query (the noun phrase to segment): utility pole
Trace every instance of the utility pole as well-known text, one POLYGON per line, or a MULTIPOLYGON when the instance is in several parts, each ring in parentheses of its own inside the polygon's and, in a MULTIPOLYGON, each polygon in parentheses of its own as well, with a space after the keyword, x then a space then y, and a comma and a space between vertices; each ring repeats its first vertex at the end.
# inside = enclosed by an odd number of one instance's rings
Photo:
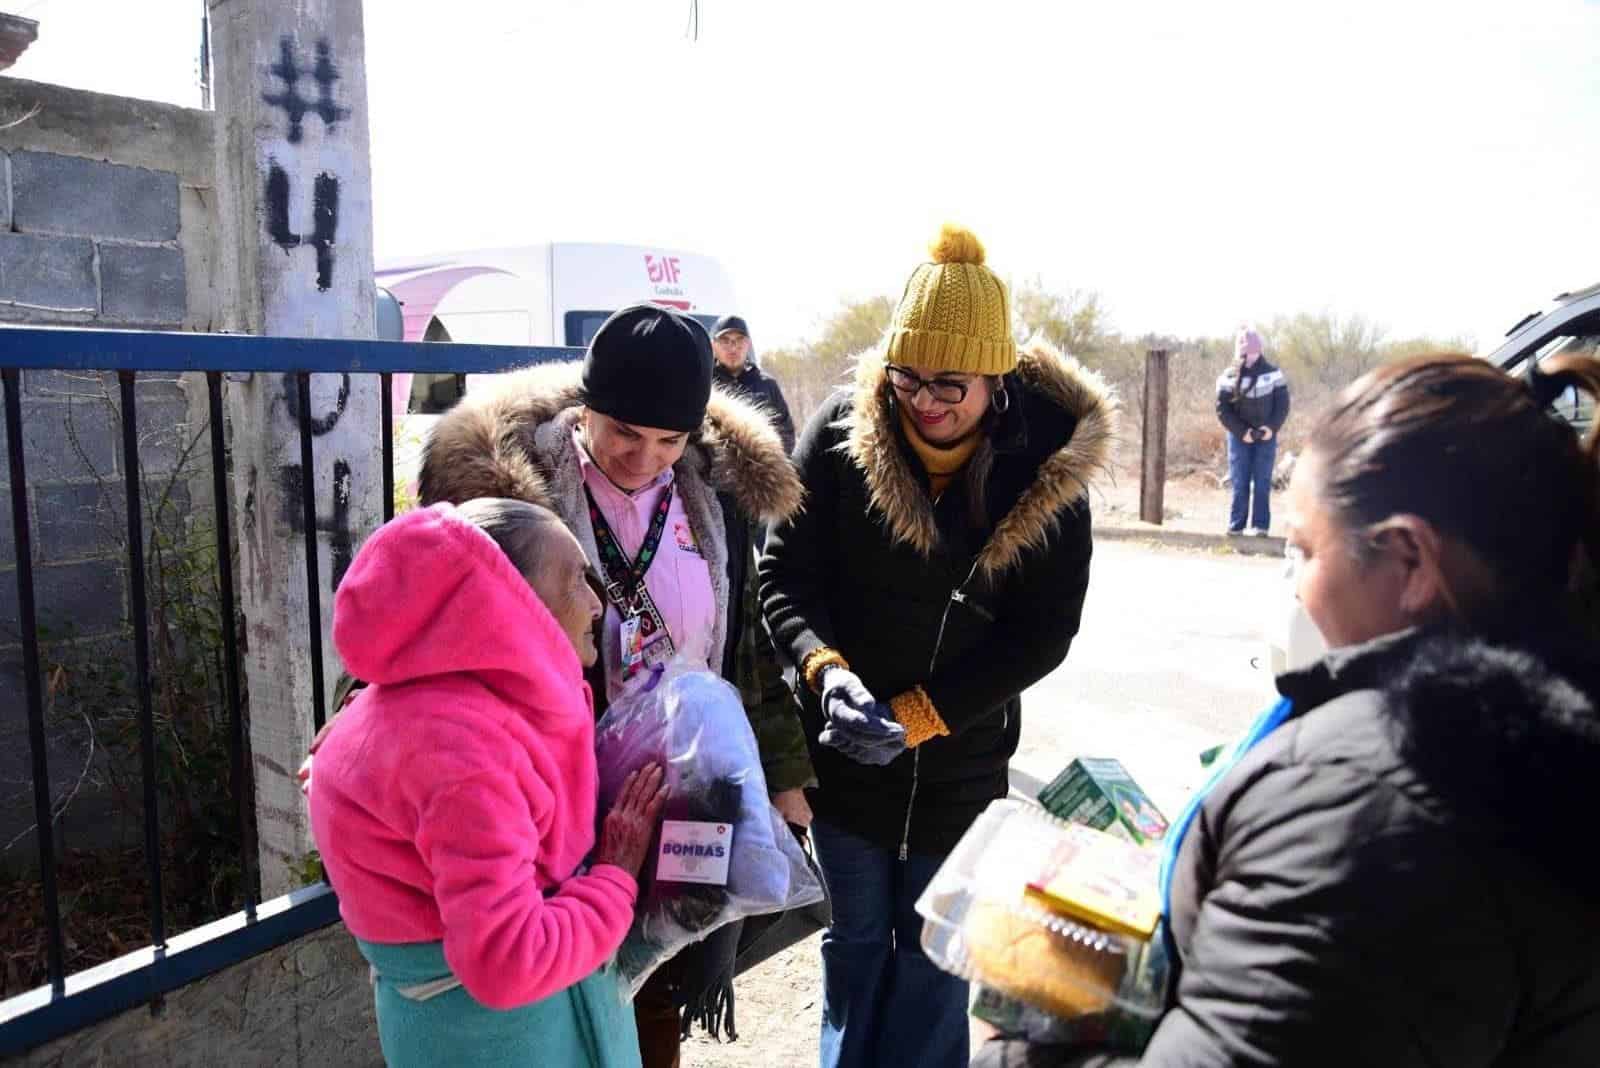
POLYGON ((202 0, 202 10, 200 32, 199 73, 199 83, 201 95, 201 110, 212 110, 212 96, 209 11, 206 0, 202 0))
MULTIPOLYGON (((219 301, 229 330, 292 337, 371 338, 375 335, 370 162, 362 3, 344 0, 207 0, 215 50, 219 211, 219 301)), ((296 774, 313 734, 314 709, 325 704, 340 666, 329 641, 334 590, 352 550, 382 519, 379 385, 375 375, 314 374, 307 394, 295 375, 254 375, 228 383, 241 601, 246 620, 250 727, 263 896, 279 895, 298 884, 294 873, 312 846, 296 774), (311 668, 311 600, 320 601, 319 638, 325 669, 318 687, 311 668), (299 416, 308 401, 314 436, 310 472, 302 460, 299 416), (317 546, 317 580, 314 599, 305 556, 307 537, 317 546), (300 487, 313 486, 315 509, 308 524, 300 487)))
POLYGON ((1169 352, 1164 349, 1147 350, 1142 401, 1143 427, 1141 465, 1140 518, 1143 522, 1161 525, 1164 519, 1164 486, 1166 477, 1167 430, 1169 407, 1169 352))

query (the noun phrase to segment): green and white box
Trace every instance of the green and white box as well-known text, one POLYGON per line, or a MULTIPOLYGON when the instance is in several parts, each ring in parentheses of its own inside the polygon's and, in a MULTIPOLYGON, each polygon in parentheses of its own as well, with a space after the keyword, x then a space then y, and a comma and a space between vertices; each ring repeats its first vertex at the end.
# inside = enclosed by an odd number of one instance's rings
POLYGON ((1062 819, 1108 832, 1139 845, 1158 841, 1167 833, 1168 821, 1118 760, 1107 758, 1077 758, 1038 794, 1038 801, 1052 814, 1062 819))

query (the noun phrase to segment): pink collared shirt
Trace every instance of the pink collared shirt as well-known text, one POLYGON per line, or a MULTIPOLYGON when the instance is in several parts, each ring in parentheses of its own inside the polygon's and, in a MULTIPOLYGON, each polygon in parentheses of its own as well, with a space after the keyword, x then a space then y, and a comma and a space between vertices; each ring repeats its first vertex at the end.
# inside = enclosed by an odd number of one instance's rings
MULTIPOLYGON (((708 670, 716 607, 709 569, 678 493, 674 493, 657 555, 645 575, 645 586, 662 616, 678 654, 708 670)), ((674 473, 670 468, 651 483, 631 494, 617 487, 592 460, 578 432, 574 431, 582 477, 611 530, 630 559, 637 556, 662 493, 673 483, 674 473)), ((631 680, 622 678, 621 635, 622 615, 608 601, 603 623, 602 658, 605 665, 608 700, 615 700, 631 680)))

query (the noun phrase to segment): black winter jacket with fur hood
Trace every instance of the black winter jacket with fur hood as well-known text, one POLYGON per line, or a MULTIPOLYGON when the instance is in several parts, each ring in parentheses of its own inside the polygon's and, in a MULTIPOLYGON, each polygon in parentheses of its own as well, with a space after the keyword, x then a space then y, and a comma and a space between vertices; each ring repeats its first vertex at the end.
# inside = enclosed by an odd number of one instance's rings
POLYGON ((1593 824, 1600 809, 1600 653, 1591 639, 1523 634, 1510 643, 1410 632, 1334 654, 1312 669, 1279 680, 1296 716, 1253 748, 1208 796, 1180 851, 1173 875, 1171 931, 1182 964, 1171 1007, 1141 1059, 1116 1059, 992 1042, 974 1064, 1182 1068, 1436 1068, 1591 1068, 1600 1062, 1600 874, 1593 824))
MULTIPOLYGON (((801 739, 788 709, 779 674, 767 644, 755 613, 753 524, 784 518, 799 507, 803 490, 774 429, 759 408, 719 386, 713 389, 704 420, 674 468, 677 489, 697 541, 707 556, 717 611, 712 637, 712 667, 741 689, 760 748, 769 788, 773 792, 804 786, 814 778, 801 739)), ((469 395, 436 423, 423 451, 419 482, 422 503, 466 501, 475 497, 507 497, 545 506, 557 513, 577 537, 591 563, 599 559, 585 500, 573 431, 581 415, 579 363, 539 365, 510 374, 479 393, 469 395)), ((603 664, 589 672, 598 712, 603 711, 605 691, 603 664)))
POLYGON ((1010 405, 967 466, 988 470, 981 524, 973 516, 970 479, 957 478, 935 503, 925 473, 903 436, 881 356, 860 359, 854 392, 839 394, 810 420, 794 456, 807 492, 805 510, 771 530, 761 567, 763 612, 794 683, 819 785, 811 800, 819 819, 887 847, 934 855, 946 853, 989 801, 1008 792, 1007 765, 1020 737, 1020 693, 1061 663, 1077 630, 1087 585, 1091 550, 1088 484, 1108 463, 1115 428, 1115 405, 1101 380, 1070 359, 1037 342, 1023 348, 1016 371, 1005 378, 1010 405), (816 742, 824 724, 818 696, 797 677, 808 656, 822 647, 839 652, 882 702, 920 686, 951 734, 930 739, 885 767, 863 766, 816 742))

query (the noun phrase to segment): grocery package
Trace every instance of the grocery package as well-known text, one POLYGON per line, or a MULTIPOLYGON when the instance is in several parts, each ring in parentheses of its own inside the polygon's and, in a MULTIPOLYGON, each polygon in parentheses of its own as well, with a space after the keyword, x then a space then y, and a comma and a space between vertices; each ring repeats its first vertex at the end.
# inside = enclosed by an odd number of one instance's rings
MULTIPOLYGON (((1050 1012, 979 982, 973 984, 970 1015, 989 1024, 1002 1033, 1040 1044, 1101 1046, 1124 1053, 1141 1054, 1160 1020, 1154 1013, 1114 1009, 1067 1018, 1050 1012)), ((1168 973, 1165 942, 1154 938, 1139 954, 1129 994, 1142 1005, 1157 1005, 1163 1002, 1168 973)))
POLYGON ((1064 820, 1103 830, 1140 845, 1159 840, 1166 834, 1169 823, 1118 760, 1106 758, 1081 758, 1073 761, 1038 794, 1040 804, 1052 814, 1064 820))
POLYGON ((664 765, 669 793, 653 854, 640 874, 640 893, 634 923, 618 954, 618 968, 632 995, 659 965, 719 927, 743 917, 802 907, 823 900, 822 887, 780 814, 771 806, 756 743, 738 692, 721 678, 674 661, 613 702, 595 729, 602 815, 610 809, 629 774, 654 762, 664 765))
POLYGON ((1025 885, 1024 897, 1051 912, 1079 920, 1105 931, 1127 934, 1146 940, 1154 936, 1162 911, 1158 893, 1160 855, 1081 824, 1066 825, 1040 866, 1038 874, 1025 885))
POLYGON ((946 860, 915 907, 924 918, 923 949, 939 967, 1066 1020, 1117 1011, 1152 1020, 1164 1004, 1165 963, 1151 937, 1135 933, 1154 929, 1150 908, 1156 893, 1156 854, 1094 830, 1065 823, 1026 801, 993 801, 946 860), (1087 921, 1090 916, 1105 922, 1103 927, 1087 921))

